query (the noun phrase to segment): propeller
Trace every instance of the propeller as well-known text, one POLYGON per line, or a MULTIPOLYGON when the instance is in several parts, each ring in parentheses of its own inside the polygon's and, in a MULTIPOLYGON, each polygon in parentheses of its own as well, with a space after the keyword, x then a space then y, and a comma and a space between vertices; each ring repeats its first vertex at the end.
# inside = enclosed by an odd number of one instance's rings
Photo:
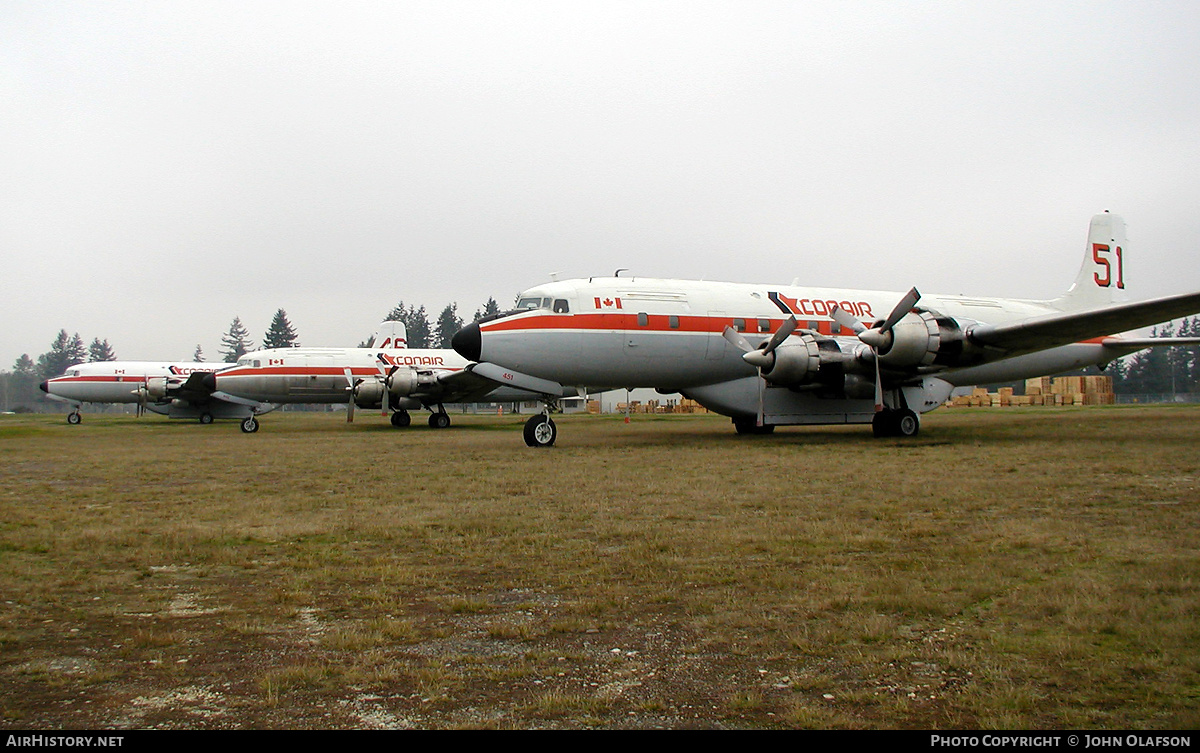
POLYGON ((352 375, 352 371, 349 367, 345 367, 344 372, 348 382, 348 389, 349 398, 347 406, 347 423, 353 423, 355 406, 355 383, 352 375))
POLYGON ((872 350, 875 372, 875 411, 880 412, 884 409, 882 386, 880 374, 880 350, 892 343, 892 329, 906 315, 921 298, 919 291, 914 287, 904 295, 885 319, 876 327, 869 328, 851 314, 834 304, 830 309, 830 315, 839 325, 851 329, 865 345, 872 350))
POLYGON ((761 348, 755 348, 739 333, 732 327, 727 325, 722 334, 725 339, 736 347, 743 351, 743 360, 757 368, 760 372, 757 426, 763 427, 763 401, 766 381, 762 376, 762 372, 771 368, 774 363, 774 351, 794 332, 798 325, 795 316, 790 316, 761 348))
POLYGON ((147 391, 144 381, 131 393, 137 396, 135 412, 135 416, 139 418, 144 415, 147 396, 147 391))
POLYGON ((398 370, 399 366, 393 364, 390 369, 385 372, 384 366, 387 364, 381 353, 377 364, 380 374, 380 378, 383 388, 381 399, 381 416, 387 417, 389 413, 389 400, 391 388, 391 379, 394 373, 398 370))

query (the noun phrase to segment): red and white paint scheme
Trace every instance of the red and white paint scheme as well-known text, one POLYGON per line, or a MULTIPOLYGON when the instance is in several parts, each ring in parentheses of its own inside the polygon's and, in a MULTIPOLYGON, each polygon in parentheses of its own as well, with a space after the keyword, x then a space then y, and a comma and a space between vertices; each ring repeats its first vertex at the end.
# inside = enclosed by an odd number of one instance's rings
POLYGON ((208 376, 203 380, 216 398, 278 404, 289 403, 347 403, 347 421, 353 421, 355 408, 376 409, 390 415, 393 426, 403 427, 411 424, 410 410, 429 409, 429 426, 442 429, 451 425, 444 403, 523 401, 541 399, 538 394, 512 389, 466 370, 468 362, 451 349, 408 349, 403 324, 393 322, 385 324, 398 330, 389 337, 378 333, 371 348, 292 348, 263 350, 245 354, 234 367, 208 376))
POLYGON ((189 362, 102 361, 77 364, 69 368, 65 373, 42 382, 39 386, 50 398, 73 404, 74 410, 66 417, 70 424, 80 424, 82 403, 97 403, 138 404, 139 412, 146 410, 177 419, 196 419, 206 424, 217 418, 249 418, 256 412, 268 412, 273 406, 250 406, 213 399, 209 393, 196 388, 199 377, 229 366, 223 363, 189 362))
MULTIPOLYGON (((1116 303, 1115 293, 1124 288, 1128 245, 1122 218, 1105 212, 1092 218, 1082 266, 1073 286, 1060 298, 1041 301, 877 291, 622 277, 554 281, 520 293, 515 311, 464 327, 452 340, 456 350, 473 364, 471 371, 506 384, 542 392, 551 401, 565 384, 594 389, 649 387, 682 394, 719 413, 731 416, 738 433, 767 433, 778 425, 872 423, 876 436, 913 436, 919 430, 919 415, 942 405, 956 387, 1017 380, 1099 365, 1148 346, 1193 343, 1195 339, 1132 339, 1110 335, 1200 312, 1200 292, 1134 303, 1116 303)), ((531 446, 553 445, 557 431, 547 414, 531 418, 524 437, 531 446)))

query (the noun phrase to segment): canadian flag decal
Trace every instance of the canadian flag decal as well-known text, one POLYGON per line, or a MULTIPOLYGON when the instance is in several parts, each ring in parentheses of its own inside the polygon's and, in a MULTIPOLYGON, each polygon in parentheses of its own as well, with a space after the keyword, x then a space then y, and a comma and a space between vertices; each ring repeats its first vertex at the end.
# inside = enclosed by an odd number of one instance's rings
POLYGON ((609 309, 613 308, 618 309, 622 309, 621 299, 619 297, 602 299, 599 297, 595 297, 594 301, 596 309, 609 309))

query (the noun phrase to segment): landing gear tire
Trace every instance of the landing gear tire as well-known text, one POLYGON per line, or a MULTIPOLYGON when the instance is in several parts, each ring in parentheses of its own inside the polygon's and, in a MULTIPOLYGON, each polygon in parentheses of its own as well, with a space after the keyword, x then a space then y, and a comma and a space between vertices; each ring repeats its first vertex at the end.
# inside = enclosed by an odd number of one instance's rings
POLYGON ((874 438, 884 438, 891 435, 890 428, 890 411, 885 410, 876 412, 872 420, 872 430, 874 438))
POLYGON ((451 422, 449 415, 442 412, 439 412, 430 414, 428 421, 430 428, 443 429, 449 427, 451 422))
POLYGON ((918 415, 910 409, 886 409, 875 414, 872 423, 873 434, 875 438, 898 437, 907 438, 917 436, 920 424, 918 415))
POLYGON ((543 414, 539 414, 530 418, 524 426, 524 438, 527 445, 531 447, 549 447, 553 445, 556 439, 557 433, 556 425, 549 417, 543 414))
POLYGON ((77 425, 81 423, 82 419, 81 414, 77 411, 68 414, 67 419, 68 424, 73 425, 77 425))
POLYGON ((240 425, 242 433, 254 433, 258 431, 259 427, 259 422, 252 416, 243 420, 240 425))
POLYGON ((736 432, 739 435, 768 435, 774 433, 775 425, 768 425, 758 426, 756 419, 733 419, 736 432))
POLYGON ((894 420, 896 432, 896 436, 905 437, 913 437, 917 435, 919 431, 919 419, 916 413, 908 409, 904 409, 896 412, 894 420))
POLYGON ((210 424, 214 421, 212 414, 207 412, 205 412, 200 414, 199 419, 199 423, 206 425, 210 424))
POLYGON ((391 423, 394 427, 399 428, 408 427, 411 423, 411 415, 406 411, 402 410, 398 410, 391 415, 391 423))

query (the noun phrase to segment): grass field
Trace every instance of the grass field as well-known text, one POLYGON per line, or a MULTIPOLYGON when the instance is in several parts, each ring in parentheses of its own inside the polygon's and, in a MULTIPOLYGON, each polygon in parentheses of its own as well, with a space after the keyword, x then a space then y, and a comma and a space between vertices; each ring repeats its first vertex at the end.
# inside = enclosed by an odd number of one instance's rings
POLYGON ((77 427, 57 416, 0 416, 0 722, 5 728, 727 728, 1075 728, 1196 729, 1200 714, 1200 408, 1170 406, 939 411, 927 416, 916 440, 874 440, 863 426, 784 429, 769 437, 737 437, 720 417, 562 417, 557 448, 537 450, 523 446, 520 416, 456 417, 451 430, 397 429, 364 412, 352 427, 331 414, 270 414, 257 435, 243 435, 236 426, 90 415, 77 427))

